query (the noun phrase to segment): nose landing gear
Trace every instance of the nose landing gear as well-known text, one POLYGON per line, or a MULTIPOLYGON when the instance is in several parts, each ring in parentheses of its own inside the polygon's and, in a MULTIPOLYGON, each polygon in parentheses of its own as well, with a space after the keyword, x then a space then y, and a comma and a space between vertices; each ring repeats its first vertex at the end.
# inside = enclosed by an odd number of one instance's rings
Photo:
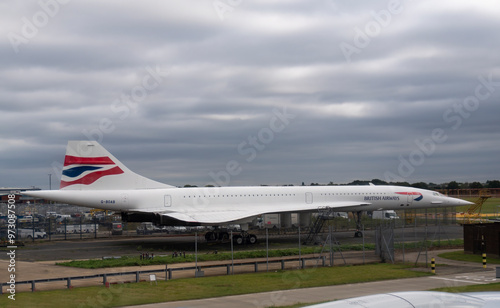
POLYGON ((360 229, 362 229, 361 219, 362 211, 358 211, 356 212, 352 212, 355 214, 356 218, 356 230, 354 236, 354 237, 358 238, 363 237, 363 232, 360 231, 360 229))

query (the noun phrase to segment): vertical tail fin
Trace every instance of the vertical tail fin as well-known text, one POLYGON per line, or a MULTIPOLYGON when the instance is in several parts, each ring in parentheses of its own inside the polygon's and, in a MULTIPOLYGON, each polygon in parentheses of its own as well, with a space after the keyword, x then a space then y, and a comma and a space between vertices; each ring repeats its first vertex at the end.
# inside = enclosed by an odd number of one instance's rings
POLYGON ((171 188, 172 186, 151 180, 135 173, 131 171, 96 141, 69 141, 67 146, 60 186, 60 189, 69 190, 118 190, 167 188, 171 188))

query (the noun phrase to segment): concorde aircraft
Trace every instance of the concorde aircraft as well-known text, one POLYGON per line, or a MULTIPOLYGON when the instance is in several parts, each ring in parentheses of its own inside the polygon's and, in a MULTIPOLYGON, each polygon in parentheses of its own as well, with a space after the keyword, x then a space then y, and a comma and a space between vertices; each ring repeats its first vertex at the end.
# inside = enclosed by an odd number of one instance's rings
POLYGON ((23 194, 48 200, 75 205, 121 212, 123 221, 147 221, 162 225, 209 226, 218 226, 230 224, 240 224, 243 230, 242 235, 238 235, 237 242, 247 241, 253 244, 257 240, 256 236, 248 233, 248 224, 259 215, 270 213, 306 213, 317 212, 322 209, 332 209, 338 212, 352 211, 359 213, 364 211, 432 208, 437 207, 471 205, 471 202, 445 196, 437 192, 409 187, 393 186, 291 186, 178 188, 143 177, 131 171, 96 141, 69 141, 67 147, 59 190, 25 191, 23 194))

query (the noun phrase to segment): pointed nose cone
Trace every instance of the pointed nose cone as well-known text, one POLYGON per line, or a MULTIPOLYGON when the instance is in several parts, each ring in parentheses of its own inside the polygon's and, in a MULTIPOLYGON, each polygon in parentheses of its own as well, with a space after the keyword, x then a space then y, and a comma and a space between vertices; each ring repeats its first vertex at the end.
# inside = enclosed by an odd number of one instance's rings
POLYGON ((468 206, 473 204, 475 203, 471 202, 457 198, 448 197, 448 203, 452 206, 468 206))

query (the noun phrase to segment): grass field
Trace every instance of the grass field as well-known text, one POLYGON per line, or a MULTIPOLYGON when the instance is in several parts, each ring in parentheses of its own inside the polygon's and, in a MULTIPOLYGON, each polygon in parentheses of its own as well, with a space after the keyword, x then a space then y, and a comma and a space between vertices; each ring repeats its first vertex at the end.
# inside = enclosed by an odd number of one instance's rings
MULTIPOLYGON (((482 207, 482 213, 499 213, 500 215, 500 198, 488 198, 482 207)), ((470 207, 466 206, 461 206, 463 207, 457 207, 457 212, 464 212, 470 207)), ((471 202, 474 202, 479 198, 460 198, 471 202)))
POLYGON ((437 291, 453 293, 474 292, 488 292, 492 291, 496 292, 500 291, 500 283, 491 283, 493 284, 472 285, 465 286, 459 287, 453 287, 441 288, 433 290, 433 291, 437 291))
POLYGON ((104 287, 86 287, 64 290, 18 293, 14 303, 5 296, 0 297, 0 307, 116 307, 126 305, 134 305, 170 301, 195 299, 290 289, 314 287, 394 279, 426 276, 430 273, 409 270, 409 266, 403 265, 381 264, 371 264, 373 265, 316 268, 301 270, 246 274, 230 276, 209 277, 194 279, 178 279, 167 281, 159 281, 157 285, 152 285, 148 282, 128 284, 112 285, 108 290, 104 287))
MULTIPOLYGON (((157 256, 153 259, 142 260, 136 256, 125 256, 115 259, 99 259, 71 261, 57 263, 57 265, 91 269, 102 268, 136 266, 159 265, 195 262, 195 254, 187 254, 184 256, 174 258, 170 256, 157 256)), ((252 251, 235 251, 233 256, 235 260, 257 258, 266 258, 266 250, 254 250, 252 251)), ((214 261, 231 260, 231 252, 221 252, 217 254, 210 254, 202 253, 198 254, 198 262, 209 261, 214 261)), ((457 239, 458 240, 427 241, 427 247, 433 247, 450 248, 463 247, 463 240, 457 239)), ((299 256, 299 248, 293 248, 291 249, 273 249, 269 250, 269 257, 299 256)), ((311 254, 319 254, 322 248, 319 246, 314 247, 305 247, 301 248, 300 254, 304 255, 311 254)), ((348 245, 344 244, 340 246, 342 251, 361 251, 364 245, 358 244, 354 244, 348 245)), ((407 250, 409 246, 413 247, 417 244, 419 248, 423 242, 417 243, 404 243, 407 250)), ((365 250, 375 250, 375 244, 365 244, 365 250)), ((394 245, 396 249, 402 249, 403 245, 401 242, 394 245)), ((328 252, 328 248, 324 251, 328 252)))
MULTIPOLYGON (((104 260, 100 259, 75 261, 57 263, 57 265, 84 268, 101 268, 114 267, 133 266, 158 265, 195 262, 195 254, 187 254, 184 256, 179 257, 165 256, 157 256, 153 259, 142 260, 136 256, 131 257, 126 256, 116 259, 108 259, 104 260)), ((198 262, 209 261, 231 260, 231 252, 219 252, 221 253, 214 254, 198 253, 198 262)), ((234 252, 234 259, 262 258, 266 257, 266 250, 256 250, 254 251, 240 251, 234 252)), ((274 249, 269 251, 269 257, 299 256, 299 249, 274 249)), ((306 247, 301 249, 301 254, 309 254, 318 253, 321 251, 321 247, 306 247)))
MULTIPOLYGON (((467 254, 462 251, 457 251, 455 252, 450 252, 439 254, 439 258, 440 257, 453 260, 469 262, 481 263, 482 265, 482 255, 467 254)), ((487 263, 496 264, 500 264, 500 260, 499 258, 491 257, 487 257, 487 263)))

